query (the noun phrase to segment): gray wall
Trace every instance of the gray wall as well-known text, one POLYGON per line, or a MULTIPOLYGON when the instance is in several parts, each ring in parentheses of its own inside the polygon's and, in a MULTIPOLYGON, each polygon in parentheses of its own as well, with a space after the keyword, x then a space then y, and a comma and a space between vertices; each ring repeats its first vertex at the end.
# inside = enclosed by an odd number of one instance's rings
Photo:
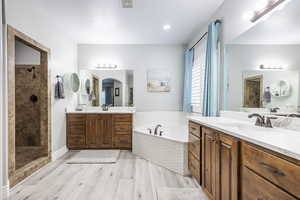
POLYGON ((165 110, 182 110, 183 87, 184 67, 184 54, 185 46, 179 45, 100 45, 80 44, 78 47, 78 63, 79 69, 86 69, 94 67, 98 64, 109 63, 117 63, 121 68, 134 70, 134 103, 138 111, 165 110), (171 92, 167 93, 151 93, 147 92, 147 69, 167 69, 171 74, 172 79, 171 82, 171 92))

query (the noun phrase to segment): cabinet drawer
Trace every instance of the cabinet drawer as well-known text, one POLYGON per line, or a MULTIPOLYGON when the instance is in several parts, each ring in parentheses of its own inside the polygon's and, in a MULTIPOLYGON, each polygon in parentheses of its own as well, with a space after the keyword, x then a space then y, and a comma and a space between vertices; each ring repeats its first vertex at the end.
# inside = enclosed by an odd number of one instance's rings
POLYGON ((200 125, 195 123, 191 121, 189 123, 189 133, 194 135, 200 138, 200 125))
POLYGON ((114 134, 117 135, 132 135, 132 131, 114 131, 114 134))
POLYGON ((192 175, 197 181, 201 186, 200 171, 200 162, 197 158, 193 156, 193 154, 189 152, 188 155, 188 167, 192 175))
POLYGON ((200 160, 200 154, 201 142, 200 138, 197 137, 191 134, 189 134, 189 139, 188 148, 189 152, 193 153, 194 156, 199 160, 200 160))
POLYGON ((300 198, 300 167, 288 161, 266 152, 255 147, 247 144, 243 142, 242 149, 242 155, 243 165, 246 166, 258 174, 264 177, 273 183, 281 187, 288 192, 300 198))
POLYGON ((69 134, 68 139, 68 146, 71 148, 81 147, 85 147, 85 137, 83 136, 70 136, 69 134))
POLYGON ((243 167, 242 182, 242 199, 245 200, 295 200, 297 199, 293 197, 287 193, 277 187, 263 178, 257 175, 246 167, 243 167))
POLYGON ((132 147, 132 136, 130 135, 116 135, 118 136, 114 136, 114 147, 119 148, 124 148, 131 149, 132 147))
POLYGON ((130 131, 132 130, 132 126, 131 122, 115 122, 114 125, 114 130, 117 131, 122 131, 122 132, 126 131, 130 131))
POLYGON ((85 136, 85 128, 86 130, 85 126, 82 126, 78 127, 69 127, 68 130, 68 134, 71 135, 78 135, 85 136))
POLYGON ((124 114, 120 115, 113 115, 113 120, 116 122, 131 122, 132 120, 132 115, 128 114, 124 114))
POLYGON ((71 122, 84 122, 86 118, 86 115, 84 114, 68 114, 67 117, 68 121, 71 122))

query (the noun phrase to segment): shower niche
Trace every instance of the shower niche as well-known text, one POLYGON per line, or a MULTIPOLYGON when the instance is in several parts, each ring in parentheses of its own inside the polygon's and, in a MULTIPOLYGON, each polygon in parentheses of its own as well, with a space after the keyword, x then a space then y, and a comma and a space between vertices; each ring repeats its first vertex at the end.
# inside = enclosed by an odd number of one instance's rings
POLYGON ((51 142, 50 121, 51 117, 50 112, 50 94, 48 66, 48 57, 50 50, 24 34, 9 26, 8 27, 8 38, 7 42, 8 56, 8 86, 9 106, 8 110, 9 114, 9 176, 11 187, 18 183, 50 161, 51 157, 51 142))

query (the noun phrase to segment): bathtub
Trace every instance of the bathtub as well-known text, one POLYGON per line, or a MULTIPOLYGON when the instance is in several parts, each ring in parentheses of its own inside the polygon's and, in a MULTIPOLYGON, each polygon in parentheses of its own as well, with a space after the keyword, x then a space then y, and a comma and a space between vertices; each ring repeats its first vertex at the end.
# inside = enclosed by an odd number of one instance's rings
POLYGON ((172 171, 181 175, 189 175, 188 166, 188 126, 187 113, 179 112, 149 112, 147 113, 136 113, 135 118, 135 123, 133 135, 133 143, 132 150, 134 154, 142 158, 150 161, 156 164, 166 168, 172 171), (162 136, 154 135, 154 129, 157 124, 161 124, 163 127, 159 129, 158 134, 161 129, 163 131, 162 136), (152 128, 152 134, 150 134, 148 128, 152 128))

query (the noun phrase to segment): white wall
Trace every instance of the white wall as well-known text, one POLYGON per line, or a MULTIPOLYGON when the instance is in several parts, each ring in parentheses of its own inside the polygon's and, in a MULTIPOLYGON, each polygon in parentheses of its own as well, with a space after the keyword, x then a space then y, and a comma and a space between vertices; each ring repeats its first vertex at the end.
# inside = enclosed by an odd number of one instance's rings
POLYGON ((223 21, 222 25, 223 33, 223 41, 225 44, 229 43, 256 24, 249 21, 251 20, 245 20, 243 17, 245 13, 255 10, 256 5, 258 1, 240 0, 225 0, 224 2, 211 18, 204 27, 199 27, 199 29, 192 38, 189 43, 189 47, 193 46, 194 43, 207 31, 209 23, 213 22, 217 19, 221 19, 223 21))
MULTIPOLYGON (((295 76, 299 76, 300 64, 300 59, 299 55, 300 49, 300 45, 226 45, 226 60, 228 68, 229 80, 228 96, 229 96, 228 106, 228 110, 237 110, 241 107, 242 103, 242 92, 243 88, 242 79, 242 75, 243 71, 258 70, 260 64, 268 64, 281 65, 286 67, 286 70, 294 71, 298 71, 295 76)), ((294 90, 298 90, 299 86, 295 85, 295 78, 287 78, 287 76, 290 76, 289 72, 278 72, 281 73, 281 79, 288 79, 292 84, 294 90)), ((292 91, 297 94, 300 91, 292 91)), ((295 97, 296 100, 299 97, 295 97)))
POLYGON ((25 65, 31 65, 29 64, 36 65, 40 65, 40 52, 28 46, 21 42, 17 41, 16 40, 15 51, 16 55, 15 62, 17 66, 18 64, 25 65))
MULTIPOLYGON (((49 65, 51 72, 51 88, 54 89, 55 76, 58 74, 62 75, 67 72, 77 72, 77 48, 76 43, 69 38, 61 28, 58 28, 56 22, 51 21, 51 16, 44 15, 41 9, 37 6, 36 1, 32 0, 25 1, 13 0, 9 0, 7 3, 7 23, 22 32, 51 49, 50 61, 49 65)), ((65 110, 66 107, 74 107, 77 103, 77 99, 76 95, 67 93, 68 94, 64 100, 55 101, 52 95, 52 152, 54 152, 66 145, 66 133, 65 110)), ((7 176, 5 182, 4 184, 7 184, 7 176)))
POLYGON ((161 110, 182 110, 182 109, 184 66, 184 53, 185 47, 181 45, 98 45, 80 44, 78 47, 78 65, 80 69, 88 69, 97 66, 97 64, 110 63, 115 63, 123 69, 130 69, 134 70, 134 103, 138 111, 161 110), (172 77, 171 84, 171 93, 151 93, 147 92, 147 69, 165 69, 170 71, 172 77))
POLYGON ((0 30, 0 75, 1 79, 0 84, 0 146, 1 144, 0 153, 0 200, 4 199, 3 198, 2 192, 3 178, 2 171, 3 173, 3 168, 4 166, 2 161, 3 155, 3 149, 2 151, 3 145, 3 134, 5 129, 4 122, 4 113, 5 113, 3 105, 4 105, 4 101, 3 94, 5 80, 4 71, 4 66, 3 47, 3 36, 4 32, 2 23, 3 21, 3 14, 2 9, 4 5, 3 4, 4 1, 1 1, 0 6, 1 13, 0 16, 0 23, 1 21, 0 30))

